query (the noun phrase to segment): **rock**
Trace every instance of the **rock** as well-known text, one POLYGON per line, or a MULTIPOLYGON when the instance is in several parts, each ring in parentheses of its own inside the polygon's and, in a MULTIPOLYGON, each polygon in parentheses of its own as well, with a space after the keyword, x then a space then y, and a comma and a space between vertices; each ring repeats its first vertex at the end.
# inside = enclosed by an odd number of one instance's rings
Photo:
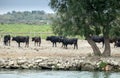
POLYGON ((8 65, 14 65, 14 61, 12 60, 13 61, 9 61, 8 65))
POLYGON ((91 71, 95 70, 95 66, 94 66, 89 63, 85 63, 87 64, 83 64, 81 67, 81 70, 87 71, 91 71))
POLYGON ((22 66, 21 64, 21 68, 24 69, 28 69, 29 67, 28 66, 23 64, 22 66))
POLYGON ((88 58, 83 57, 75 58, 77 57, 72 58, 74 57, 70 58, 43 58, 37 57, 30 59, 19 57, 21 58, 13 59, 9 58, 5 59, 0 59, 0 68, 11 69, 15 69, 19 68, 26 69, 48 69, 53 70, 51 69, 60 70, 91 70, 91 71, 95 70, 100 67, 100 64, 102 61, 106 63, 105 67, 104 68, 105 71, 112 71, 112 70, 116 71, 120 71, 120 62, 117 57, 117 60, 116 58, 112 59, 114 58, 101 58, 103 57, 99 58, 87 57, 88 58))
POLYGON ((42 59, 39 59, 35 60, 35 63, 39 63, 43 61, 42 59))
POLYGON ((18 64, 21 65, 27 62, 25 59, 21 60, 23 59, 19 60, 18 59, 18 64))
POLYGON ((105 69, 104 67, 105 71, 111 71, 113 68, 114 67, 110 65, 106 65, 105 69))

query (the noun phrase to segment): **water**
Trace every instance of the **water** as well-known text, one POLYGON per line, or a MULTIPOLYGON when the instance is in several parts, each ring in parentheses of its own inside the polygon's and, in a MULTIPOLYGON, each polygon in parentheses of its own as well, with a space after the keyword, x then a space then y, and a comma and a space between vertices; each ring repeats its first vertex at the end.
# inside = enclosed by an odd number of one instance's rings
POLYGON ((47 71, 33 70, 14 70, 10 71, 12 70, 8 70, 4 71, 6 70, 1 70, 0 73, 0 78, 120 78, 120 72, 95 72, 81 71, 47 71))

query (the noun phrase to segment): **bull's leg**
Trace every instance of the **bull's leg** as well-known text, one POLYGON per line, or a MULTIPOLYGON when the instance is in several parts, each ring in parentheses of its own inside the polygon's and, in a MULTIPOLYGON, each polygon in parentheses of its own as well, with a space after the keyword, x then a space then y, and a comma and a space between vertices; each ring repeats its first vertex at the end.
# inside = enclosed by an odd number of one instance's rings
POLYGON ((65 47, 64 46, 63 42, 61 47, 65 47))
POLYGON ((36 46, 36 43, 34 41, 34 46, 36 46))
POLYGON ((29 42, 27 42, 27 47, 29 47, 29 42))
POLYGON ((25 41, 25 47, 27 47, 27 43, 25 41))
POLYGON ((4 41, 4 45, 7 46, 7 41, 4 41))
POLYGON ((37 43, 36 41, 36 45, 37 47, 37 43))
POLYGON ((18 43, 18 47, 20 47, 20 43, 18 43))
POLYGON ((39 41, 39 46, 40 48, 40 44, 41 44, 39 41))
POLYGON ((117 46, 117 42, 114 43, 114 48, 118 47, 117 46))
POLYGON ((78 49, 78 44, 74 44, 74 50, 75 48, 78 49))
POLYGON ((66 44, 66 49, 68 49, 67 46, 66 44))
POLYGON ((5 41, 4 40, 4 45, 6 45, 5 41))
POLYGON ((78 44, 76 44, 76 49, 78 49, 78 44))
POLYGON ((55 47, 57 47, 56 43, 55 42, 55 47))
POLYGON ((38 43, 36 41, 36 46, 38 46, 38 43))
POLYGON ((25 45, 25 47, 28 47, 28 44, 30 43, 26 42, 25 45))
POLYGON ((38 42, 36 42, 37 44, 38 47, 38 42))
POLYGON ((74 43, 74 48, 75 50, 75 46, 76 46, 74 43))
POLYGON ((7 47, 8 46, 8 42, 6 42, 7 47))
POLYGON ((67 45, 65 45, 66 50, 67 49, 67 45))
POLYGON ((54 44, 53 42, 53 46, 54 48, 54 44))
POLYGON ((37 46, 37 42, 35 42, 35 46, 37 46))
POLYGON ((102 49, 104 46, 104 40, 102 43, 102 49))
POLYGON ((40 46, 39 42, 37 42, 37 46, 40 46))
POLYGON ((10 40, 8 42, 10 47, 10 40))
POLYGON ((114 48, 117 47, 117 42, 114 42, 114 48))
POLYGON ((53 43, 53 47, 56 47, 56 43, 54 41, 53 43))
POLYGON ((36 41, 36 46, 38 46, 37 42, 36 41))

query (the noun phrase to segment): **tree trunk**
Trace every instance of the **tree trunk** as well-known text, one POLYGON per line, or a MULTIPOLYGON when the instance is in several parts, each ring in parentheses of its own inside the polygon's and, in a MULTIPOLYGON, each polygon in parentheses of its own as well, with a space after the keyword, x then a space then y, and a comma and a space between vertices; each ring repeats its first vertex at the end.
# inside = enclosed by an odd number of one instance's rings
POLYGON ((101 53, 99 49, 93 40, 89 37, 87 37, 87 40, 90 45, 92 48, 95 56, 101 56, 101 53))
POLYGON ((104 38, 105 48, 103 54, 101 55, 107 57, 111 56, 111 50, 109 40, 109 34, 110 30, 109 32, 110 28, 110 27, 108 23, 105 25, 103 25, 103 34, 104 38))
POLYGON ((111 50, 109 41, 109 37, 105 37, 104 40, 105 44, 105 48, 103 54, 101 55, 106 57, 111 56, 111 50))

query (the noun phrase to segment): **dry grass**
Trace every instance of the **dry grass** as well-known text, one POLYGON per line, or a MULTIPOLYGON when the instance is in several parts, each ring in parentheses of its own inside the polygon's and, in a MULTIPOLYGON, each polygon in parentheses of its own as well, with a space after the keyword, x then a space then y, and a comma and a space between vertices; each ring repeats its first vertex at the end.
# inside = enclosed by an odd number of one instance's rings
MULTIPOLYGON (((30 47, 28 48, 23 47, 25 46, 26 45, 22 43, 21 45, 22 47, 18 48, 18 44, 17 43, 12 41, 11 44, 11 46, 4 46, 2 41, 1 39, 0 46, 0 58, 15 58, 24 57, 28 58, 43 57, 75 57, 84 56, 88 56, 92 54, 92 50, 88 43, 86 42, 88 41, 83 40, 79 40, 78 43, 79 48, 76 50, 77 49, 73 49, 73 45, 69 45, 68 48, 69 49, 65 49, 60 46, 63 44, 59 44, 59 42, 57 47, 52 47, 52 43, 43 39, 40 47, 36 46, 34 46, 34 44, 31 40, 30 43, 30 47)), ((119 58, 120 54, 120 48, 115 48, 114 49, 113 44, 111 44, 112 52, 112 56, 118 56, 119 58)), ((101 51, 102 50, 103 52, 102 43, 96 45, 100 46, 99 47, 101 51)))

